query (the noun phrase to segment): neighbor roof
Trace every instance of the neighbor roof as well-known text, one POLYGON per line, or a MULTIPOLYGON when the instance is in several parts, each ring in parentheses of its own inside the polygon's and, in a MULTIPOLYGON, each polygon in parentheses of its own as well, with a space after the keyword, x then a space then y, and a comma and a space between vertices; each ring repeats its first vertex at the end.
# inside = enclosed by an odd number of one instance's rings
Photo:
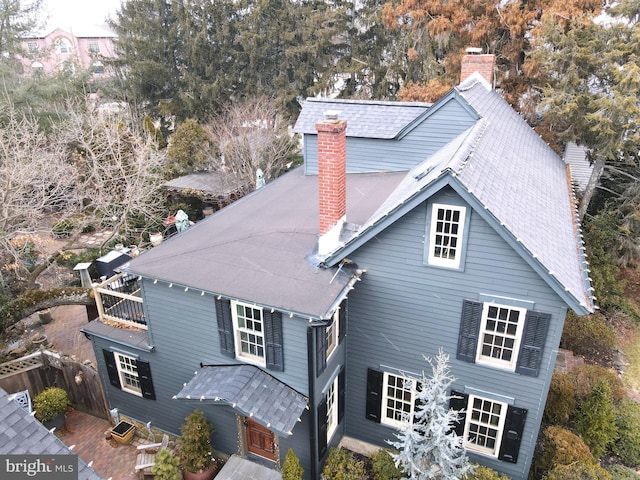
MULTIPOLYGON (((124 269, 134 274, 207 292, 317 319, 329 318, 341 296, 345 296, 356 273, 353 265, 331 268, 319 268, 312 257, 317 243, 319 226, 318 213, 318 188, 316 176, 305 176, 301 166, 218 212, 130 261, 124 269)), ((351 174, 347 176, 347 203, 349 207, 349 221, 359 224, 365 222, 402 179, 406 172, 395 173, 351 174)))
POLYGON ((482 117, 477 123, 410 172, 397 188, 364 225, 345 241, 345 245, 326 259, 329 264, 345 255, 376 234, 381 225, 392 221, 394 212, 399 212, 403 207, 421 202, 448 182, 464 198, 475 206, 476 211, 494 224, 498 231, 508 232, 507 238, 515 248, 519 248, 560 296, 577 311, 584 313, 592 312, 594 308, 580 236, 577 232, 574 201, 568 182, 564 162, 509 105, 499 94, 486 88, 485 83, 474 75, 457 87, 456 91, 482 117))
POLYGON ((392 139, 398 136, 413 122, 429 110, 432 104, 415 102, 394 102, 353 100, 317 98, 308 98, 294 126, 294 132, 308 134, 317 134, 315 124, 324 117, 324 113, 331 110, 340 112, 340 118, 347 121, 347 129, 346 133, 348 137, 359 137, 385 139, 392 139))
POLYGON ((176 399, 191 400, 228 405, 245 416, 250 417, 267 428, 283 436, 289 436, 307 406, 307 398, 293 389, 257 367, 249 365, 222 365, 220 366, 206 366, 199 370, 175 397, 176 399))
MULTIPOLYGON (((38 455, 42 454, 57 455, 76 455, 42 424, 8 395, 6 391, 0 388, 0 417, 2 421, 0 428, 0 455, 38 455)), ((77 478, 81 480, 101 480, 101 477, 82 460, 78 457, 78 467, 77 478)))

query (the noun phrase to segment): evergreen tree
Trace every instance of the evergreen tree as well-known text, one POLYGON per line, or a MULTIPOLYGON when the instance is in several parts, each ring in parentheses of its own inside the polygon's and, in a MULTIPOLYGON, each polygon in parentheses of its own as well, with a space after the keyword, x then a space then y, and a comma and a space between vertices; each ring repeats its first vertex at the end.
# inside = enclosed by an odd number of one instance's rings
MULTIPOLYGON (((573 142, 586 147, 588 156, 594 164, 595 178, 606 170, 620 172, 618 180, 625 177, 637 185, 638 171, 638 146, 640 142, 640 106, 637 101, 640 91, 640 67, 638 60, 640 53, 640 28, 637 1, 623 0, 607 11, 611 20, 607 22, 597 22, 587 19, 569 22, 552 17, 542 24, 539 44, 532 57, 532 64, 539 70, 545 73, 546 83, 543 93, 542 111, 547 122, 553 126, 554 132, 563 143, 573 142)), ((589 183, 580 206, 580 217, 584 217, 597 183, 589 183)), ((625 194, 618 189, 618 194, 625 194)))
POLYGON ((441 348, 435 360, 424 357, 432 369, 432 376, 427 378, 424 372, 416 387, 416 410, 412 419, 407 418, 402 429, 396 435, 398 441, 387 441, 400 452, 391 454, 397 466, 401 466, 408 477, 414 480, 436 479, 441 480, 458 480, 473 469, 462 446, 462 439, 458 437, 453 429, 454 423, 460 421, 459 412, 448 408, 450 397, 447 393, 455 379, 449 372, 448 362, 449 358, 441 348))
POLYGON ((576 432, 580 434, 584 441, 589 447, 594 457, 599 458, 605 451, 608 445, 614 441, 617 433, 615 423, 615 412, 611 396, 611 390, 608 383, 604 380, 601 380, 592 391, 587 399, 583 404, 579 406, 575 421, 575 426, 576 432))

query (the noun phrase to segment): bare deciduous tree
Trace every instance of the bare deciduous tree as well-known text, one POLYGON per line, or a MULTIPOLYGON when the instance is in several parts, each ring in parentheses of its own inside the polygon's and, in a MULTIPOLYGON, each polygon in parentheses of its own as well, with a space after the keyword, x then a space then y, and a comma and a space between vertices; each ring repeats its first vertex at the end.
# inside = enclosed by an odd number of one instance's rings
POLYGON ((294 161, 297 148, 296 139, 289 134, 287 121, 274 102, 265 97, 257 97, 228 105, 221 116, 215 118, 210 124, 213 142, 221 158, 210 167, 233 174, 242 184, 255 187, 257 170, 261 168, 266 182, 275 178, 289 169, 294 161))

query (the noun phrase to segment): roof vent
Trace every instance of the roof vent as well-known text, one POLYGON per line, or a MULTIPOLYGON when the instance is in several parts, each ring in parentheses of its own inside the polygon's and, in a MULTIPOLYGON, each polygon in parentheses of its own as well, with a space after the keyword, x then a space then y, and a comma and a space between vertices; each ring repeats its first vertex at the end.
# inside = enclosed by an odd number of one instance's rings
POLYGON ((337 121, 339 120, 339 116, 341 112, 337 110, 328 110, 324 112, 324 120, 327 121, 337 121))

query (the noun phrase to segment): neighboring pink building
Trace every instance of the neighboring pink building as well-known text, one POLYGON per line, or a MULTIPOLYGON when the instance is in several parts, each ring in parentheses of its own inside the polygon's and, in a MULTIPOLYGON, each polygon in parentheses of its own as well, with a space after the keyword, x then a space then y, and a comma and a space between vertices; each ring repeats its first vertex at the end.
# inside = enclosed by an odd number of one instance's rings
POLYGON ((44 34, 22 39, 22 45, 26 54, 22 59, 23 71, 24 75, 32 75, 36 73, 55 73, 67 68, 74 72, 81 70, 91 70, 93 75, 100 76, 108 74, 104 63, 104 59, 115 58, 115 44, 116 34, 104 26, 88 25, 67 30, 56 28, 44 34))

